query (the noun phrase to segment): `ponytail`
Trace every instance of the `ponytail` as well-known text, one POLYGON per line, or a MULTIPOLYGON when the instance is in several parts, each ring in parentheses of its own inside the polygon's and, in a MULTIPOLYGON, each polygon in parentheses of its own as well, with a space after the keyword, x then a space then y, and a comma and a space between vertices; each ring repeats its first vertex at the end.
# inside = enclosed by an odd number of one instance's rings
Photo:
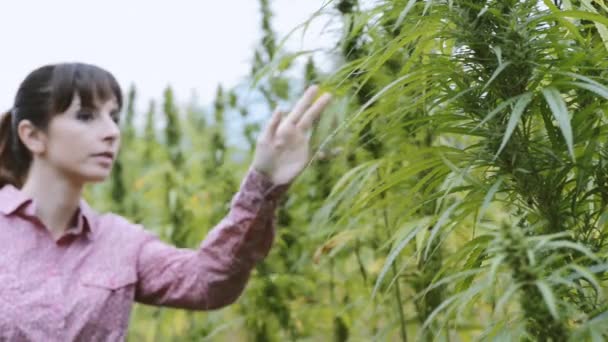
POLYGON ((26 170, 22 170, 21 161, 16 153, 18 152, 17 140, 13 128, 13 115, 11 111, 1 115, 0 122, 0 188, 8 184, 12 185, 19 188, 23 185, 26 170))

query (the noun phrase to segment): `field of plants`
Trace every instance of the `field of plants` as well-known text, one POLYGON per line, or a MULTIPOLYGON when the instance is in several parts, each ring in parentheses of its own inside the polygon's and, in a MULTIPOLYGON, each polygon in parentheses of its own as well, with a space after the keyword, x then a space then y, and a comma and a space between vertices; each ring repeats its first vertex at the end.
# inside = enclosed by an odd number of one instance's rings
MULTIPOLYGON (((293 102, 310 83, 318 83, 337 98, 313 133, 314 158, 280 203, 277 213, 278 234, 269 257, 257 266, 246 290, 237 303, 219 311, 197 312, 135 305, 128 339, 156 341, 489 341, 605 341, 608 337, 608 171, 608 3, 603 0, 384 0, 360 3, 356 0, 329 0, 309 20, 329 19, 328 33, 338 37, 330 51, 286 51, 283 38, 274 35, 271 1, 259 0, 263 35, 252 57, 251 73, 244 86, 228 89, 219 86, 213 106, 178 105, 170 88, 147 108, 135 108, 136 88, 131 88, 123 121, 123 148, 110 182, 88 189, 87 195, 97 208, 115 211, 159 234, 163 239, 179 247, 197 248, 206 233, 223 218, 253 155, 257 134, 277 104, 293 102), (329 72, 318 67, 320 55, 334 65, 329 72)), ((294 34, 306 34, 307 21, 294 28, 294 34)))

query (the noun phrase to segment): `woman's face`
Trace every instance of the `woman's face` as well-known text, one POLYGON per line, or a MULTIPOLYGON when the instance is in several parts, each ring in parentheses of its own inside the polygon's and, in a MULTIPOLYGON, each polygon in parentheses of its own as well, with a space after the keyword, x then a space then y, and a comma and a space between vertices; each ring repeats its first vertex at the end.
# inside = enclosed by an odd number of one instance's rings
POLYGON ((54 168, 64 174, 71 180, 82 183, 89 182, 97 182, 105 180, 110 174, 112 166, 118 152, 120 141, 120 131, 118 126, 119 108, 115 99, 98 103, 96 108, 82 108, 80 97, 75 95, 68 109, 64 112, 53 117, 50 122, 48 127, 45 152, 42 157, 54 168))

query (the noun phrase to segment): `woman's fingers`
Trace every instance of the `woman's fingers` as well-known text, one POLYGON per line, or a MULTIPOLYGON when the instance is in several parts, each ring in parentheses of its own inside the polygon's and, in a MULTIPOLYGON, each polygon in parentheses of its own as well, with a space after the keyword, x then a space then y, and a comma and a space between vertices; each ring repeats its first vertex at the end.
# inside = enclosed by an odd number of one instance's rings
POLYGON ((268 124, 264 133, 264 135, 270 138, 274 137, 279 126, 280 125, 283 114, 280 110, 276 109, 273 114, 268 124))
POLYGON ((301 129, 306 130, 310 129, 315 121, 320 115, 327 106, 332 99, 331 94, 324 94, 306 111, 297 124, 301 129))
POLYGON ((326 107, 331 99, 331 95, 326 93, 321 96, 313 103, 313 101, 318 92, 318 86, 313 85, 306 90, 303 96, 299 99, 294 108, 287 117, 283 120, 283 113, 277 109, 274 112, 264 132, 263 136, 264 136, 270 139, 274 138, 282 122, 286 124, 285 128, 290 130, 296 126, 304 130, 308 130, 326 107))
POLYGON ((318 86, 314 85, 308 88, 303 95, 298 101, 288 117, 287 120, 293 124, 296 124, 300 119, 300 118, 306 111, 313 101, 318 91, 318 86))

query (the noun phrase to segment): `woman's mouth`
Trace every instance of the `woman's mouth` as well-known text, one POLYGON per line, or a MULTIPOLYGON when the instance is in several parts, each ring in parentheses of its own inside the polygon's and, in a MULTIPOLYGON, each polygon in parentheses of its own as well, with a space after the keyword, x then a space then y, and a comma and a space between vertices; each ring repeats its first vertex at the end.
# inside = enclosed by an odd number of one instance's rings
POLYGON ((114 154, 110 152, 105 152, 101 153, 98 153, 93 155, 99 162, 105 165, 110 166, 112 163, 114 159, 114 154))

